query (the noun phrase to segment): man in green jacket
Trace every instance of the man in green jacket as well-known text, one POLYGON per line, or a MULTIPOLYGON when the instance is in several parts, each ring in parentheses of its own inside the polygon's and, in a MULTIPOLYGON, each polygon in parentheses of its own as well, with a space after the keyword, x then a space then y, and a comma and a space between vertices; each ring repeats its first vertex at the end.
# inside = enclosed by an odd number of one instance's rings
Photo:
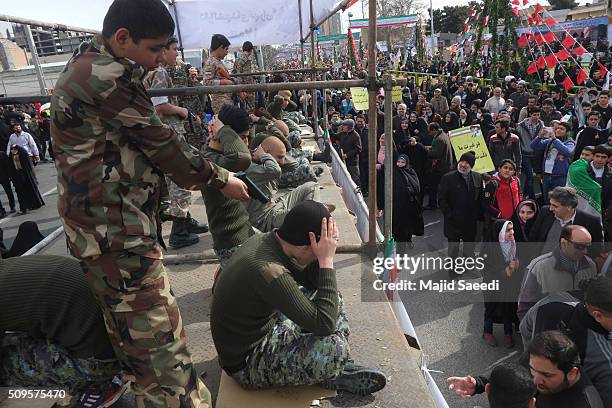
POLYGON ((211 330, 221 368, 244 388, 265 388, 316 384, 365 396, 380 390, 387 384, 383 373, 349 363, 348 323, 337 286, 333 263, 338 237, 338 229, 326 206, 314 201, 306 201, 291 209, 279 230, 253 236, 235 253, 217 280, 211 308, 211 330))

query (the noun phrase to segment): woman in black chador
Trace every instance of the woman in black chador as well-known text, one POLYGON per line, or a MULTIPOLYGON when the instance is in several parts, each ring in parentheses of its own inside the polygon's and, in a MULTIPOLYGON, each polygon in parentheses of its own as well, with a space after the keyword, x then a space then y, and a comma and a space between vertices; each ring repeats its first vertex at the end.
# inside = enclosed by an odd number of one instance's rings
POLYGON ((29 210, 37 209, 41 207, 45 204, 39 191, 36 180, 32 163, 29 156, 25 150, 17 145, 13 145, 10 150, 9 165, 10 176, 14 184, 20 208, 21 213, 25 213, 29 210))

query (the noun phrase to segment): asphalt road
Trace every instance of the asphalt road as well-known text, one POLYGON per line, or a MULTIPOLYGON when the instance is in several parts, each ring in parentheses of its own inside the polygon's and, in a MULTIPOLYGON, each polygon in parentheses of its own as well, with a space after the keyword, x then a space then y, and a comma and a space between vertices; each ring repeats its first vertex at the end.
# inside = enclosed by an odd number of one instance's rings
MULTIPOLYGON (((466 402, 447 390, 446 377, 454 375, 481 374, 489 372, 493 366, 507 359, 516 360, 522 349, 519 335, 515 336, 516 345, 514 349, 506 349, 501 345, 495 348, 487 347, 481 338, 483 321, 483 312, 482 296, 477 294, 469 298, 462 294, 426 292, 402 292, 402 299, 414 326, 426 359, 427 365, 448 403, 450 407, 472 407, 476 405, 488 406, 483 397, 473 398, 466 402)), ((46 193, 45 200, 46 205, 40 209, 24 215, 13 215, 0 221, 0 227, 4 232, 5 245, 10 246, 21 223, 28 220, 37 222, 42 233, 47 236, 61 225, 57 212, 56 173, 54 165, 50 163, 38 165, 37 170, 40 193, 46 193)), ((446 256, 446 241, 443 237, 441 215, 438 211, 425 211, 425 236, 414 238, 415 248, 408 253, 416 257, 422 254, 446 256)), ((66 255, 64 239, 62 235, 44 250, 46 254, 66 255)), ((448 278, 444 271, 419 272, 418 277, 428 276, 435 280, 448 278)), ((8 209, 7 199, 4 192, 0 187, 0 201, 8 209)), ((495 326, 495 333, 500 343, 503 336, 501 327, 495 326)))

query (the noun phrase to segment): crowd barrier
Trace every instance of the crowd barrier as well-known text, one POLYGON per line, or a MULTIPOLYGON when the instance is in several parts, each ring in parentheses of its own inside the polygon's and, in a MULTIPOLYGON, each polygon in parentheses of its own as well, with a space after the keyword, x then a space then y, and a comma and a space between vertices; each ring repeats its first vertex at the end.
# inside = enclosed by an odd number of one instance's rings
MULTIPOLYGON (((356 226, 362 242, 368 242, 369 236, 369 211, 365 201, 358 187, 353 181, 344 163, 338 154, 336 150, 331 148, 331 170, 332 176, 337 185, 341 188, 341 192, 344 202, 347 207, 357 218, 356 226)), ((380 229, 377 224, 376 229, 376 240, 380 243, 384 242, 384 237, 380 229)), ((318 141, 321 152, 324 148, 323 143, 323 137, 318 141)))

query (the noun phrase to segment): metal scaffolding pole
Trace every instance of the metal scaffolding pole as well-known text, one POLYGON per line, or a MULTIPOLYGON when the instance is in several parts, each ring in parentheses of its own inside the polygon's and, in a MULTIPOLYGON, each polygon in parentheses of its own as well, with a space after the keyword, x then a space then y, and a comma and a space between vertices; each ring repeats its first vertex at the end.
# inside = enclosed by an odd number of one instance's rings
POLYGON ((176 0, 171 0, 170 5, 172 7, 174 14, 176 25, 177 32, 179 43, 181 55, 182 60, 185 61, 183 45, 181 32, 176 4, 176 0))
MULTIPOLYGON (((320 26, 339 11, 345 9, 345 7, 353 0, 343 0, 338 6, 328 13, 328 15, 315 24, 316 28, 320 26)), ((312 31, 304 37, 304 41, 307 40, 312 33, 312 31)))
POLYGON ((369 0, 368 44, 368 94, 369 98, 368 109, 368 118, 369 134, 368 141, 369 149, 368 153, 369 173, 368 203, 369 211, 369 232, 368 243, 369 251, 371 256, 376 253, 376 166, 377 141, 377 115, 376 96, 378 88, 376 84, 376 66, 377 62, 376 53, 376 0, 369 0))
POLYGON ((384 88, 385 94, 384 108, 385 114, 384 126, 385 138, 384 182, 384 230, 385 242, 392 238, 393 196, 393 145, 392 114, 392 79, 390 75, 385 76, 385 84, 384 88))
MULTIPOLYGON (((316 82, 316 70, 314 69, 316 64, 315 34, 314 31, 316 30, 317 26, 314 25, 314 17, 313 0, 310 0, 310 20, 311 24, 310 28, 311 40, 311 57, 312 79, 313 82, 316 82)), ((312 90, 311 100, 312 102, 312 107, 313 129, 316 141, 319 137, 318 105, 317 94, 317 90, 316 88, 312 90)))
MULTIPOLYGON (((300 44, 301 52, 300 66, 303 70, 305 66, 305 58, 304 45, 303 32, 302 5, 302 1, 298 0, 299 23, 300 35, 300 44)), ((302 110, 305 117, 308 117, 307 110, 307 103, 306 96, 304 93, 303 98, 302 110)), ((298 101, 299 103, 299 98, 298 101)))
POLYGON ((40 64, 40 61, 38 57, 38 53, 34 41, 30 25, 24 25, 25 29, 28 46, 30 50, 31 57, 33 65, 34 65, 41 92, 43 94, 47 94, 46 83, 43 70, 40 64))

